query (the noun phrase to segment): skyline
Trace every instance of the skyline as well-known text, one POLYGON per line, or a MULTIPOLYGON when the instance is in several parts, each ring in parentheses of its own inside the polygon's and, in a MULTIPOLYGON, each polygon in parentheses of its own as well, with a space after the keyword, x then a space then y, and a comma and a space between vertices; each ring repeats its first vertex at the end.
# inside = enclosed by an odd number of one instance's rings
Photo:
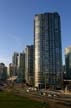
POLYGON ((70 35, 71 31, 70 32, 71 21, 70 23, 71 16, 70 12, 71 8, 70 3, 71 5, 71 1, 69 0, 69 3, 68 1, 60 0, 61 1, 53 0, 41 0, 37 1, 31 0, 27 1, 29 0, 0 0, 0 14, 1 12, 0 21, 0 51, 0 62, 4 62, 7 66, 12 60, 12 56, 14 51, 19 52, 23 51, 25 48, 25 46, 33 43, 34 35, 34 18, 35 14, 41 13, 52 12, 58 12, 61 18, 61 28, 62 44, 62 49, 63 57, 62 55, 63 61, 64 64, 64 48, 65 48, 71 45, 70 39, 71 39, 70 35))

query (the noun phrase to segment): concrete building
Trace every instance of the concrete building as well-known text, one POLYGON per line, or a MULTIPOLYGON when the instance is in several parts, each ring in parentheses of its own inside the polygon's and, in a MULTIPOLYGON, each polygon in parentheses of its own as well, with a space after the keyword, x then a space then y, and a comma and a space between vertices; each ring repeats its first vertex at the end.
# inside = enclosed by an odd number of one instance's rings
POLYGON ((41 88, 47 87, 49 84, 49 87, 54 89, 59 88, 61 88, 62 84, 63 77, 62 70, 62 56, 61 39, 61 26, 60 17, 58 13, 42 13, 44 14, 39 14, 35 15, 34 24, 34 39, 35 55, 35 61, 34 65, 35 71, 35 86, 41 88))
POLYGON ((25 79, 28 84, 33 85, 33 82, 34 72, 33 68, 34 64, 33 66, 34 60, 33 62, 34 58, 34 46, 32 45, 28 45, 27 47, 26 45, 25 54, 25 79))
POLYGON ((71 80, 71 46, 70 46, 66 48, 65 47, 64 53, 65 51, 65 62, 66 74, 66 79, 71 80))

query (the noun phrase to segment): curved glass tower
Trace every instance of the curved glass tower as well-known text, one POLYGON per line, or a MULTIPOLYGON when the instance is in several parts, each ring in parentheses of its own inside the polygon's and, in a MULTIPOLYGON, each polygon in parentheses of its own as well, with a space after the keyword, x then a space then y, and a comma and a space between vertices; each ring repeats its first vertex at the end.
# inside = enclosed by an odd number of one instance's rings
POLYGON ((62 80, 62 58, 61 41, 61 32, 60 21, 60 17, 58 13, 46 13, 42 14, 39 14, 35 15, 34 24, 34 40, 35 52, 34 57, 35 55, 34 71, 35 69, 35 86, 41 88, 43 88, 49 85, 49 87, 54 88, 61 88, 62 80))

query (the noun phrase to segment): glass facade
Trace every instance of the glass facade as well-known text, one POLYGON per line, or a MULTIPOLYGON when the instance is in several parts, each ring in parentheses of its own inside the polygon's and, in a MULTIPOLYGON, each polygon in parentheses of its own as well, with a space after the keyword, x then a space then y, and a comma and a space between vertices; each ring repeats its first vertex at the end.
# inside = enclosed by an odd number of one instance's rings
POLYGON ((16 75, 14 76, 18 75, 18 55, 20 55, 16 52, 15 51, 12 57, 12 64, 13 64, 15 68, 15 72, 14 70, 13 75, 16 75))
POLYGON ((24 82, 25 80, 25 53, 23 52, 24 53, 20 53, 18 56, 18 82, 24 82))
POLYGON ((34 77, 33 70, 33 65, 34 55, 33 51, 34 53, 34 46, 32 45, 30 45, 26 47, 25 52, 25 77, 26 83, 29 83, 27 84, 33 85, 33 75, 34 77))
POLYGON ((39 14, 35 16, 34 25, 34 37, 35 53, 35 65, 34 63, 35 71, 35 85, 36 87, 45 86, 45 84, 48 85, 57 87, 57 86, 61 87, 62 73, 62 62, 61 47, 61 32, 60 27, 61 29, 60 24, 60 15, 59 17, 58 13, 45 13, 43 14, 39 14))
POLYGON ((71 80, 71 46, 67 48, 65 48, 65 61, 66 73, 66 79, 71 80))

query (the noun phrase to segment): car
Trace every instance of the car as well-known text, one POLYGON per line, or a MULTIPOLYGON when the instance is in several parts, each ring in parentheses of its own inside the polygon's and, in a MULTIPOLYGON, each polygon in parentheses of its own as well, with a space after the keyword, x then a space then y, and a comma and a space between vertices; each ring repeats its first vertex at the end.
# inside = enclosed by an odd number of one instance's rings
POLYGON ((55 95, 54 93, 53 97, 57 97, 56 93, 55 95))
POLYGON ((52 95, 50 94, 48 94, 48 97, 52 97, 52 95))
POLYGON ((28 92, 29 92, 29 89, 25 90, 28 92))

